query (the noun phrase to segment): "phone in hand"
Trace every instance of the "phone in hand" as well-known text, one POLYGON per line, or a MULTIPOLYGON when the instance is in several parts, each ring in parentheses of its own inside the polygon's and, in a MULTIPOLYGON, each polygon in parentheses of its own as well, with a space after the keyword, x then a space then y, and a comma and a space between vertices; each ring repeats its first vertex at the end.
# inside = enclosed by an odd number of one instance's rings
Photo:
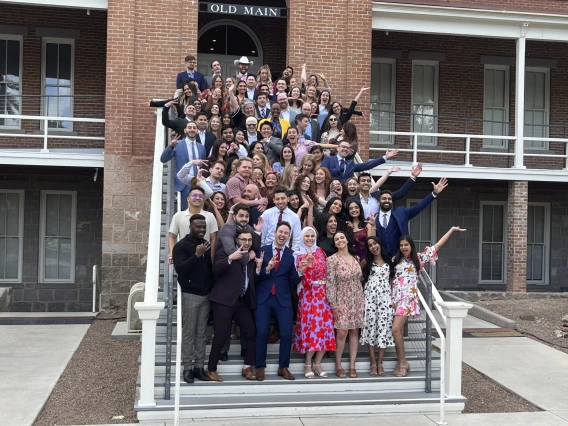
POLYGON ((209 177, 210 173, 208 170, 202 167, 201 170, 201 175, 206 178, 209 177))

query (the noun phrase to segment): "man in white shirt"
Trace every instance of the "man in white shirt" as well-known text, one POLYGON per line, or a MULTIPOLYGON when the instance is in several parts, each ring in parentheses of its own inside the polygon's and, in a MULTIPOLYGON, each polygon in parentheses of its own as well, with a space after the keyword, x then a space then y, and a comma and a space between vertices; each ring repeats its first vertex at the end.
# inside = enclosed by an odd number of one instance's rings
POLYGON ((204 180, 210 188, 215 192, 224 192, 226 185, 220 182, 224 175, 225 171, 225 167, 226 167, 222 161, 216 161, 211 164, 209 170, 210 176, 204 180))
POLYGON ((255 101, 258 94, 256 87, 257 84, 255 76, 251 75, 248 75, 246 80, 247 94, 247 98, 252 100, 255 101))
POLYGON ((246 138, 248 142, 249 146, 254 142, 258 141, 259 140, 259 136, 257 130, 257 126, 258 122, 256 118, 254 117, 248 117, 246 120, 246 138))
POLYGON ((190 231, 190 219, 193 214, 202 214, 206 219, 207 229, 203 238, 211 243, 211 253, 213 257, 218 227, 215 216, 211 213, 203 210, 205 192, 203 188, 199 187, 191 187, 188 198, 188 209, 177 213, 173 216, 169 230, 168 241, 169 255, 168 257, 169 263, 172 263, 172 251, 178 237, 183 239, 190 231))
MULTIPOLYGON (((287 207, 288 203, 287 189, 283 187, 277 187, 274 191, 274 195, 273 199, 275 207, 268 209, 261 215, 264 225, 262 229, 261 240, 262 246, 269 245, 273 243, 276 229, 279 223, 285 221, 291 225, 291 231, 290 235, 291 241, 291 247, 293 252, 299 251, 300 236, 301 230, 301 225, 299 217, 287 207)), ((288 240, 286 245, 290 245, 290 240, 288 240)))
POLYGON ((296 115, 295 113, 289 110, 288 96, 284 93, 279 93, 277 97, 277 102, 279 105, 281 110, 280 115, 281 119, 287 120, 292 126, 294 123, 294 119, 296 115))

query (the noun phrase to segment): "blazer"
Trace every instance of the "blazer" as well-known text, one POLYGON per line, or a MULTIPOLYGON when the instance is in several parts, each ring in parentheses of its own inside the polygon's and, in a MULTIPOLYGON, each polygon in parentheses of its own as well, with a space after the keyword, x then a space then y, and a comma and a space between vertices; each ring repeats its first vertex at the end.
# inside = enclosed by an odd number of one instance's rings
MULTIPOLYGON (((416 182, 413 178, 409 178, 401 188, 400 188, 396 191, 392 192, 392 201, 396 201, 405 197, 408 192, 412 189, 416 182)), ((378 201, 380 198, 381 192, 382 191, 378 190, 374 192, 370 194, 370 195, 378 201)))
MULTIPOLYGON (((203 74, 197 71, 194 71, 194 76, 193 78, 197 83, 201 92, 208 88, 205 78, 203 74)), ((176 88, 181 88, 181 86, 186 79, 190 78, 188 75, 187 70, 181 71, 183 72, 178 73, 176 80, 176 88)))
POLYGON ((310 119, 309 124, 309 125, 311 129, 311 135, 310 140, 319 142, 321 138, 321 128, 318 121, 314 119, 310 119))
POLYGON ((185 128, 189 121, 184 117, 179 116, 172 120, 170 119, 169 114, 169 107, 163 107, 162 112, 162 124, 166 127, 174 130, 178 134, 183 136, 185 132, 185 128))
POLYGON ((264 152, 268 159, 271 165, 276 162, 280 161, 281 152, 283 148, 283 144, 282 140, 271 136, 269 140, 265 143, 263 145, 264 152))
POLYGON ((262 117, 261 112, 258 106, 255 108, 256 114, 256 116, 260 119, 266 118, 270 118, 271 116, 270 107, 270 103, 267 102, 266 107, 266 112, 267 116, 266 117, 262 117))
MULTIPOLYGON (((169 145, 168 145, 162 153, 160 160, 163 164, 169 161, 174 157, 176 161, 175 168, 175 180, 174 191, 182 191, 186 185, 177 178, 177 175, 181 169, 189 160, 189 156, 185 139, 181 139, 173 150, 169 145)), ((206 159, 205 147, 199 143, 196 144, 199 159, 206 159)))
POLYGON ((214 134, 206 130, 205 135, 205 139, 203 142, 200 137, 199 132, 197 133, 196 140, 202 144, 205 148, 206 155, 208 156, 210 153, 213 145, 217 138, 214 134))
POLYGON ((386 162, 385 157, 381 157, 362 163, 355 164, 353 160, 345 160, 345 169, 342 175, 340 171, 339 161, 337 156, 328 156, 323 159, 320 167, 326 167, 330 172, 332 179, 339 179, 344 182, 355 174, 354 173, 371 169, 386 162))
MULTIPOLYGON (((228 256, 223 248, 216 248, 215 253, 215 258, 213 266, 213 270, 216 280, 212 290, 209 295, 209 301, 228 306, 234 306, 240 296, 242 290, 242 286, 245 281, 245 267, 240 261, 233 261, 229 264, 228 256)), ((256 306, 255 278, 257 278, 255 273, 256 265, 254 261, 249 261, 246 265, 246 270, 248 277, 248 285, 247 290, 244 296, 246 304, 253 310, 256 306)))
POLYGON ((268 273, 266 273, 266 267, 273 256, 272 248, 272 244, 261 247, 259 256, 264 253, 263 262, 256 286, 257 298, 257 304, 261 304, 265 302, 271 293, 272 285, 276 284, 276 296, 280 305, 284 307, 292 306, 292 291, 296 291, 296 287, 300 283, 302 278, 296 270, 293 253, 289 247, 285 246, 281 253, 281 257, 278 272, 274 268, 268 273))
POLYGON ((253 98, 249 98, 248 95, 248 90, 247 93, 247 98, 252 100, 255 101, 256 101, 256 100, 258 96, 259 92, 256 88, 253 93, 253 98))

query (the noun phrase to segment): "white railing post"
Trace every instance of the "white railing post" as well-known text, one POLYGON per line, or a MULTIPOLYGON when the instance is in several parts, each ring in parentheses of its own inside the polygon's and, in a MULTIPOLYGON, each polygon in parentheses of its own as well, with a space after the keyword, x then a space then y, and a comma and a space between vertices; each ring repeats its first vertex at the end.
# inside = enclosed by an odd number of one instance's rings
POLYGON ((465 148, 466 153, 465 156, 465 165, 466 167, 470 167, 472 166, 470 163, 470 153, 471 139, 470 137, 466 137, 465 148))
POLYGON ((156 127, 152 183, 147 263, 144 302, 137 302, 134 307, 138 311, 142 324, 142 339, 140 378, 141 376, 139 406, 151 407, 156 406, 154 388, 156 336, 157 321, 161 311, 164 307, 164 302, 157 302, 159 283, 160 249, 162 202, 162 187, 163 167, 160 157, 165 145, 165 130, 161 121, 161 107, 156 110, 156 127))
POLYGON ((472 304, 461 302, 444 302, 440 304, 443 313, 446 317, 446 352, 445 375, 445 392, 450 397, 461 397, 462 370, 462 340, 463 320, 467 315, 468 310, 472 308, 472 304))
POLYGON ((48 147, 48 121, 47 116, 44 120, 44 145, 42 150, 40 151, 45 153, 49 152, 48 147))
POLYGON ((520 28, 520 36, 517 40, 516 53, 516 70, 515 103, 515 137, 514 168, 525 168, 524 163, 524 123, 525 101, 525 67, 526 45, 526 33, 529 25, 526 21, 520 28))
POLYGON ((418 151, 417 147, 418 143, 418 136, 419 135, 415 134, 413 136, 413 164, 415 164, 419 161, 417 159, 418 155, 418 151))

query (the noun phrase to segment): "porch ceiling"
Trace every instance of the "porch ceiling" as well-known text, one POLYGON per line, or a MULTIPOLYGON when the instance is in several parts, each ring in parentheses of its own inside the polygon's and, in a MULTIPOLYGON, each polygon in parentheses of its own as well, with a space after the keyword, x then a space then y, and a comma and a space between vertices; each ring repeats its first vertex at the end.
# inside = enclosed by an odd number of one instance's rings
POLYGON ((85 9, 100 10, 108 10, 108 0, 6 0, 1 3, 16 4, 34 6, 39 6, 62 7, 85 9))
POLYGON ((568 15, 539 14, 498 10, 490 10, 388 3, 380 2, 374 2, 372 28, 376 30, 439 34, 518 39, 522 30, 526 30, 526 38, 534 40, 560 41, 564 42, 568 41, 568 15))

